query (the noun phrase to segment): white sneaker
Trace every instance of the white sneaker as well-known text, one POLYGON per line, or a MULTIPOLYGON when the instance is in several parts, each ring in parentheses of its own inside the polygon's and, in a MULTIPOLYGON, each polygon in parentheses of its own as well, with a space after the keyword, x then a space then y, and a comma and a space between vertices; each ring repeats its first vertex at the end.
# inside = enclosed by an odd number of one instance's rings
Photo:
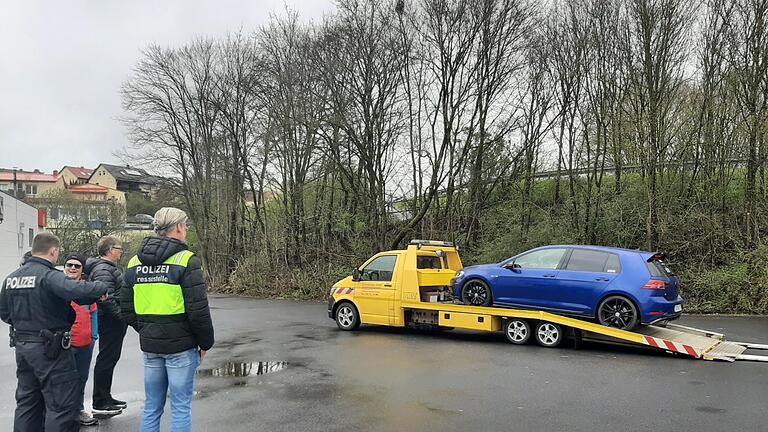
POLYGON ((81 426, 89 426, 98 425, 98 420, 94 418, 91 414, 86 411, 81 411, 79 417, 79 422, 81 426))

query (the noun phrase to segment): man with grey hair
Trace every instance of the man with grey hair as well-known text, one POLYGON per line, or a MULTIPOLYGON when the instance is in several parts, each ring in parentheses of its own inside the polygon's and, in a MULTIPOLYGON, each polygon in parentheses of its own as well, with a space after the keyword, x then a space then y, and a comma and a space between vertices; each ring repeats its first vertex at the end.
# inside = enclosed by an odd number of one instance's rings
POLYGON ((90 280, 104 282, 109 287, 107 299, 97 303, 98 317, 99 350, 94 367, 93 378, 93 412, 95 416, 102 418, 119 414, 128 406, 124 400, 115 399, 112 394, 112 384, 115 368, 120 358, 127 327, 120 314, 119 305, 119 298, 123 280, 122 275, 117 265, 123 253, 122 241, 113 236, 104 236, 98 241, 97 246, 98 257, 89 259, 86 264, 85 272, 89 275, 90 280))
POLYGON ((191 407, 196 369, 214 342, 214 332, 207 299, 207 290, 199 258, 189 250, 185 242, 187 235, 187 214, 178 208, 166 207, 157 211, 154 220, 154 228, 157 236, 144 238, 137 253, 128 264, 121 293, 121 312, 126 322, 138 330, 144 363, 145 406, 142 418, 141 431, 151 432, 158 431, 167 393, 170 389, 171 405, 171 431, 191 431, 191 407))

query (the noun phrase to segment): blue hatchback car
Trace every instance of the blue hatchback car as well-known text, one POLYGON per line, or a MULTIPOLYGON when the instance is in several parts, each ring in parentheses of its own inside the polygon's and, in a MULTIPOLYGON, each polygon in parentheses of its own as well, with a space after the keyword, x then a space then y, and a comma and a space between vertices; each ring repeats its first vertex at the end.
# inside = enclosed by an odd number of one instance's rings
POLYGON ((678 280, 665 261, 665 254, 598 246, 557 245, 532 249, 499 263, 466 267, 455 276, 454 283, 455 295, 467 304, 479 306, 495 305, 540 310, 598 320, 603 325, 629 330, 639 325, 665 322, 678 318, 682 312, 682 299, 678 294, 678 280))

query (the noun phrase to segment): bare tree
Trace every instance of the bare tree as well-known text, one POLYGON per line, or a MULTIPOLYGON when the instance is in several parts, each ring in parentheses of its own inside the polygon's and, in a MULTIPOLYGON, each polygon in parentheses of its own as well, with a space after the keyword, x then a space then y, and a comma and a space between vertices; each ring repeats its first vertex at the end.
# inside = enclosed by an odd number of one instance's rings
POLYGON ((683 69, 691 21, 689 17, 691 2, 687 0, 629 0, 627 5, 628 11, 624 34, 623 52, 627 69, 628 89, 627 99, 628 109, 634 128, 633 141, 641 159, 647 198, 646 247, 651 251, 659 245, 659 208, 661 204, 659 197, 659 165, 670 145, 670 130, 673 114, 672 110, 683 81, 683 69))
POLYGON ((758 240, 757 213, 757 174, 764 165, 764 133, 768 108, 768 0, 734 0, 729 6, 720 7, 721 18, 725 21, 728 44, 728 62, 734 82, 735 94, 739 103, 741 114, 747 137, 747 163, 745 193, 745 230, 748 246, 753 247, 758 240))
POLYGON ((212 264, 212 243, 217 238, 211 230, 215 218, 213 209, 215 182, 219 175, 214 164, 215 149, 222 142, 217 134, 217 119, 219 112, 213 101, 217 90, 214 83, 216 51, 214 41, 200 39, 177 50, 165 49, 153 45, 145 51, 142 59, 136 67, 132 78, 123 85, 122 91, 124 107, 130 114, 126 122, 139 159, 158 162, 174 170, 180 178, 181 188, 187 208, 195 223, 201 247, 201 254, 210 276, 219 276, 223 269, 212 264))

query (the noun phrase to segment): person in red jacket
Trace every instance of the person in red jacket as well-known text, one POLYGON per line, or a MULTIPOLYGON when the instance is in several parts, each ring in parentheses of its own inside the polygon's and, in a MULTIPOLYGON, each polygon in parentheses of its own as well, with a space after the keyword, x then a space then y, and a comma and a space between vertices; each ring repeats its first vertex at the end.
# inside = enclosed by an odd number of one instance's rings
MULTIPOLYGON (((72 334, 71 347, 74 357, 77 370, 80 378, 78 395, 80 404, 80 425, 89 426, 98 424, 98 420, 84 409, 84 392, 89 373, 91 359, 93 351, 94 341, 98 338, 97 325, 96 303, 89 305, 80 305, 72 301, 71 305, 76 313, 76 318, 71 330, 72 334)), ((77 254, 71 254, 65 258, 64 274, 71 279, 78 280, 83 280, 83 271, 86 260, 84 256, 77 254)))

